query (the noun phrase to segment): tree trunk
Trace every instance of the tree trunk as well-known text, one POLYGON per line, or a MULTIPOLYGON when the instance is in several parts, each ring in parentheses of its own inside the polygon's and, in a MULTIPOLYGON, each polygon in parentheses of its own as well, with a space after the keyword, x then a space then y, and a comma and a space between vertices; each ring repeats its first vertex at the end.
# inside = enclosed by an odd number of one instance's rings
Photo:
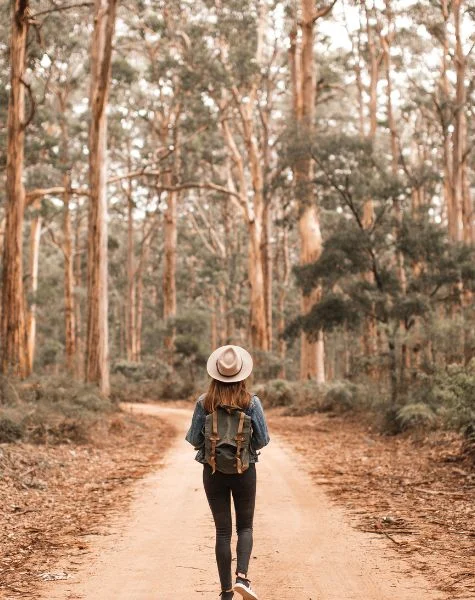
MULTIPOLYGON (((391 42, 394 37, 393 18, 391 0, 385 0, 388 33, 384 36, 380 35, 387 86, 386 93, 386 100, 388 125, 390 133, 391 161, 391 169, 393 177, 396 178, 398 174, 399 155, 398 148, 398 136, 394 114, 392 100, 392 74, 391 51, 391 42)), ((395 257, 397 275, 402 296, 407 294, 407 280, 405 271, 404 258, 403 254, 400 250, 396 250, 395 257)), ((399 199, 395 198, 393 201, 393 211, 395 219, 394 236, 396 240, 400 240, 403 215, 399 199)), ((406 370, 410 367, 410 356, 407 348, 407 344, 404 341, 401 345, 401 382, 404 383, 405 375, 406 370)), ((400 325, 407 331, 405 322, 401 321, 400 325)))
MULTIPOLYGON (((248 273, 250 289, 250 309, 249 330, 251 342, 253 348, 265 351, 269 350, 265 301, 265 294, 262 246, 263 208, 264 199, 263 194, 263 175, 256 138, 253 130, 251 109, 254 103, 255 90, 253 89, 248 102, 244 104, 235 92, 235 97, 240 115, 250 168, 253 193, 252 208, 249 204, 247 178, 243 158, 236 144, 227 119, 223 116, 221 123, 225 141, 235 165, 238 176, 240 201, 248 231, 248 273)), ((229 178, 231 187, 235 188, 231 174, 229 178)))
MULTIPOLYGON (((146 238, 145 226, 143 237, 139 263, 136 276, 136 310, 135 333, 135 339, 136 343, 134 360, 138 362, 141 360, 142 352, 142 333, 143 311, 143 298, 144 284, 143 279, 147 264, 150 245, 152 237, 151 232, 146 238)), ((150 227, 154 227, 153 223, 150 227)))
POLYGON ((208 302, 209 300, 210 314, 210 343, 213 350, 218 347, 218 337, 217 322, 216 299, 215 294, 212 288, 209 293, 208 302))
POLYGON ((29 8, 28 0, 16 0, 12 3, 13 8, 10 50, 10 61, 11 69, 7 127, 6 201, 5 210, 6 221, 3 254, 2 304, 1 319, 2 361, 2 372, 25 378, 30 373, 27 346, 27 335, 25 319, 25 303, 23 283, 23 229, 25 194, 23 183, 25 112, 24 85, 26 44, 28 28, 27 15, 29 8))
POLYGON ((390 383, 390 393, 391 403, 393 407, 396 406, 398 399, 398 384, 397 365, 396 346, 395 337, 390 337, 388 340, 389 369, 390 383))
POLYGON ((135 248, 134 239, 133 204, 131 182, 129 179, 129 188, 127 196, 127 213, 128 217, 127 224, 127 360, 134 361, 137 353, 136 334, 136 293, 135 270, 135 262, 134 258, 135 248))
POLYGON ((377 86, 379 78, 379 64, 373 30, 370 24, 366 3, 365 4, 365 9, 367 12, 367 28, 368 44, 370 56, 370 73, 369 108, 370 122, 369 135, 371 139, 375 138, 377 127, 377 86))
POLYGON ((264 295, 267 339, 267 346, 269 351, 272 351, 273 339, 272 304, 273 265, 271 240, 272 230, 272 217, 270 201, 266 200, 264 202, 262 218, 262 240, 261 244, 262 266, 264 282, 264 295))
POLYGON ((30 280, 29 284, 30 306, 28 312, 28 326, 27 330, 28 340, 28 368, 31 373, 33 370, 36 342, 36 312, 37 310, 36 297, 38 286, 39 252, 42 227, 41 205, 41 201, 39 200, 34 203, 33 208, 35 214, 32 221, 30 235, 29 275, 30 280))
POLYGON ((467 150, 466 85, 466 68, 467 60, 463 48, 461 34, 461 7, 464 0, 453 0, 453 10, 455 34, 455 54, 456 86, 453 143, 453 188, 454 204, 457 216, 457 241, 463 241, 469 244, 473 242, 473 212, 467 173, 467 150))
POLYGON ((450 99, 448 73, 447 57, 449 56, 449 43, 447 30, 447 26, 450 14, 448 4, 448 0, 441 0, 442 22, 442 42, 441 65, 439 103, 441 109, 439 113, 443 139, 443 165, 444 175, 443 180, 445 205, 447 212, 448 230, 450 239, 454 240, 457 239, 458 220, 454 204, 451 143, 449 129, 449 125, 451 118, 449 104, 450 99))
MULTIPOLYGON (((370 9, 364 2, 364 8, 367 38, 369 53, 369 73, 370 77, 369 90, 369 130, 368 137, 374 145, 377 128, 377 86, 379 79, 379 69, 380 63, 377 50, 375 38, 375 34, 371 20, 370 10, 375 8, 370 9)), ((378 330, 376 320, 371 314, 363 321, 363 342, 364 352, 366 356, 371 358, 376 356, 378 352, 378 330)), ((365 229, 371 229, 375 218, 374 205, 372 198, 368 198, 364 204, 363 211, 363 225, 365 229)), ((375 376, 378 371, 371 362, 368 371, 370 375, 375 376)), ((373 284, 375 276, 369 271, 365 276, 366 280, 373 284)), ((374 304, 371 309, 374 313, 374 304)))
POLYGON ((110 390, 109 373, 108 328, 107 237, 107 196, 106 191, 107 155, 107 116, 106 112, 110 83, 112 44, 115 22, 117 0, 95 0, 95 13, 93 37, 91 49, 91 86, 90 97, 91 119, 89 134, 89 172, 90 188, 89 211, 88 260, 88 307, 86 361, 86 381, 97 383, 104 394, 108 395, 110 390))
MULTIPOLYGON (((321 240, 321 236, 316 207, 312 206, 305 209, 299 221, 300 245, 301 245, 300 256, 300 264, 304 265, 310 263, 317 261, 321 254, 322 249, 321 240)), ((301 340, 301 360, 300 379, 316 379, 317 383, 325 383, 324 358, 324 349, 323 334, 320 330, 317 335, 317 342, 309 341, 306 335, 302 333, 301 340)), ((321 298, 321 288, 316 288, 307 296, 303 295, 301 301, 301 310, 302 314, 307 314, 315 304, 319 302, 321 298)))
POLYGON ((262 268, 261 235, 259 224, 255 221, 248 222, 249 236, 249 260, 248 264, 249 280, 251 290, 250 299, 250 330, 251 344, 253 348, 265 351, 269 350, 266 322, 264 276, 262 268))
MULTIPOLYGON (((81 213, 79 201, 78 202, 76 208, 73 266, 75 286, 79 289, 83 287, 82 258, 81 231, 81 213)), ((82 332, 82 323, 83 323, 80 300, 76 296, 75 303, 75 328, 76 350, 77 355, 76 362, 76 369, 78 378, 83 376, 83 367, 85 363, 84 358, 84 342, 82 332)))
POLYGON ((227 277, 227 286, 223 281, 221 284, 223 288, 222 292, 224 301, 223 307, 225 324, 224 329, 224 339, 226 344, 232 343, 235 333, 235 320, 232 308, 235 304, 234 291, 234 287, 236 274, 234 270, 234 265, 232 259, 235 248, 232 232, 230 209, 231 202, 227 201, 223 203, 224 240, 224 260, 227 277))
MULTIPOLYGON (((296 119, 300 131, 305 133, 308 139, 312 139, 315 105, 314 27, 314 20, 315 4, 313 0, 301 0, 302 16, 302 37, 300 53, 296 47, 293 52, 294 99, 294 110, 297 109, 296 119)), ((322 251, 322 242, 320 228, 319 217, 315 203, 312 180, 313 176, 312 163, 309 156, 305 156, 298 160, 295 170, 296 189, 299 196, 301 211, 299 221, 300 249, 300 264, 304 265, 318 260, 322 251)), ((324 359, 324 345, 322 332, 317 333, 317 342, 309 341, 303 332, 301 336, 300 379, 315 379, 320 383, 325 382, 324 359)), ((319 301, 321 296, 321 289, 317 288, 309 296, 302 296, 301 303, 301 311, 304 315, 309 312, 313 305, 319 301)))
POLYGON ((63 218, 63 240, 64 262, 64 292, 65 314, 65 333, 66 367, 71 374, 78 375, 78 370, 76 336, 76 312, 74 294, 74 287, 75 283, 74 274, 74 263, 70 203, 70 176, 69 172, 65 172, 63 179, 65 191, 63 197, 64 209, 63 218))
POLYGON ((288 230, 284 225, 280 247, 281 254, 280 259, 277 263, 280 267, 278 272, 279 276, 279 289, 277 303, 278 321, 277 325, 278 329, 278 348, 281 365, 280 364, 279 378, 286 378, 286 369, 285 365, 286 355, 286 342, 283 336, 285 329, 285 304, 289 279, 290 271, 289 251, 288 242, 288 230))
MULTIPOLYGON (((176 317, 176 265, 177 243, 177 225, 176 221, 177 215, 176 196, 176 192, 169 192, 167 198, 167 208, 164 215, 164 257, 163 280, 163 316, 165 321, 172 320, 176 317)), ((166 337, 165 336, 164 345, 167 351, 172 351, 174 347, 175 333, 175 329, 173 325, 166 337)))
POLYGON ((65 348, 66 368, 69 373, 75 377, 79 377, 79 368, 76 335, 76 310, 74 292, 75 282, 73 244, 70 202, 71 196, 71 168, 69 156, 69 144, 67 124, 67 102, 70 89, 66 86, 57 93, 61 118, 61 161, 63 172, 63 185, 64 189, 63 200, 63 242, 62 247, 64 259, 64 296, 65 318, 65 348))

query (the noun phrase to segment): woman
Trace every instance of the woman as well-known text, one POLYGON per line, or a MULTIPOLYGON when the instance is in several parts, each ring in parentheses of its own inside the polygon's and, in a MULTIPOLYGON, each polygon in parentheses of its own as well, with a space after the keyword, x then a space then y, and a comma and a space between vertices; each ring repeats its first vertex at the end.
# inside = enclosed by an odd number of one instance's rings
POLYGON ((257 396, 253 396, 247 391, 245 380, 251 374, 253 363, 250 353, 238 346, 228 345, 219 348, 212 353, 207 362, 207 370, 212 379, 208 391, 199 398, 196 404, 190 428, 185 439, 198 450, 196 460, 203 464, 203 484, 216 527, 216 558, 222 591, 220 595, 222 600, 231 600, 236 590, 245 600, 257 600, 257 595, 251 588, 247 574, 253 542, 253 523, 256 489, 256 473, 255 464, 258 460, 258 450, 268 444, 270 440, 261 403, 257 396), (233 498, 236 516, 237 542, 237 555, 236 580, 233 587, 231 569, 231 537, 232 531, 231 494, 233 498), (231 427, 227 421, 223 429, 223 420, 232 419, 235 412, 240 423, 237 434, 229 439, 236 440, 236 447, 219 445, 231 427), (232 452, 235 459, 233 463, 238 472, 220 471, 224 463, 226 452, 232 452), (213 419, 220 413, 221 430, 213 419), (249 427, 246 437, 246 423, 249 427))

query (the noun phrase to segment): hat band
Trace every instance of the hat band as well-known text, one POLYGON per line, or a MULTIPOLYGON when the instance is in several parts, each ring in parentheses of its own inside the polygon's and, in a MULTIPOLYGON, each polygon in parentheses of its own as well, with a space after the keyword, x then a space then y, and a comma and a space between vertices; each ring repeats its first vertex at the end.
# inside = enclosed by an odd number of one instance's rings
POLYGON ((241 365, 239 369, 239 370, 234 373, 230 374, 223 373, 220 369, 219 366, 219 360, 216 361, 216 367, 218 371, 219 374, 225 377, 233 377, 239 374, 241 371, 243 367, 243 360, 241 356, 241 365))

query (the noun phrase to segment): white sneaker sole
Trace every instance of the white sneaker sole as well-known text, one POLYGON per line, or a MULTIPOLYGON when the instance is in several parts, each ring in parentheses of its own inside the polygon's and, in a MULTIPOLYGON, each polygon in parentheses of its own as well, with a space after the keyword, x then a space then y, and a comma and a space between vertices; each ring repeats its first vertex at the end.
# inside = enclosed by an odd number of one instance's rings
POLYGON ((258 600, 258 596, 251 590, 250 590, 240 583, 238 583, 234 585, 233 590, 238 593, 242 596, 244 600, 258 600))

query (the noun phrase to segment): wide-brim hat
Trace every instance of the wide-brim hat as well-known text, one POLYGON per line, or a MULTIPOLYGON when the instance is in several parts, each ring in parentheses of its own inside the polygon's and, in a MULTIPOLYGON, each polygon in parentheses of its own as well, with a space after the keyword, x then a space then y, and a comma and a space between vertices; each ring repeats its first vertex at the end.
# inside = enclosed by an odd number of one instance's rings
POLYGON ((215 379, 224 382, 236 382, 244 380, 251 374, 253 367, 253 361, 251 356, 247 350, 239 346, 231 345, 225 345, 215 350, 210 356, 207 362, 207 370, 209 375, 215 379))

